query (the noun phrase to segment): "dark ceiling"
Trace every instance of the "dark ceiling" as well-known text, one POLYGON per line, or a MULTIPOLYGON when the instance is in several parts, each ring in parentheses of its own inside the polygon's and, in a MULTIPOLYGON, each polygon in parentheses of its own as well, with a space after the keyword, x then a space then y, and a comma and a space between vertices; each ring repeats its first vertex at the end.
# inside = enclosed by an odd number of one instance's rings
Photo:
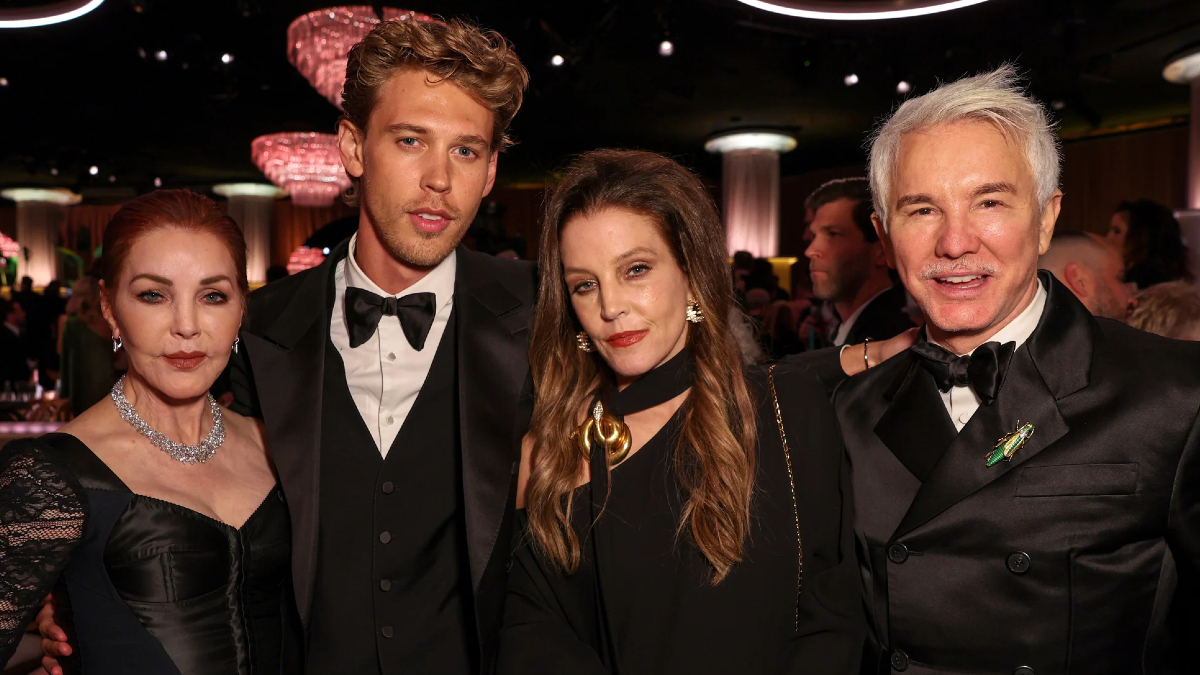
MULTIPOLYGON (((861 162, 864 133, 902 99, 895 86, 903 78, 919 93, 942 81, 1014 60, 1029 74, 1033 93, 1056 108, 1065 135, 1075 136, 1132 123, 1185 118, 1188 112, 1188 88, 1164 82, 1160 73, 1168 55, 1200 40, 1200 0, 997 0, 944 14, 890 21, 836 22, 799 19, 764 12, 731 0, 412 0, 406 8, 447 17, 464 16, 507 35, 531 71, 533 83, 513 129, 521 143, 501 159, 502 183, 540 182, 569 154, 600 146, 641 147, 675 154, 713 178, 719 174, 719 162, 702 151, 703 140, 714 131, 744 125, 779 126, 795 130, 800 146, 783 159, 784 174, 861 162), (672 57, 658 55, 659 42, 668 37, 676 46, 672 57), (567 58, 560 68, 549 64, 554 53, 567 58), (856 86, 842 84, 849 72, 860 77, 856 86)), ((332 3, 270 0, 108 0, 94 12, 71 22, 41 28, 0 30, 0 115, 0 186, 64 186, 99 199, 148 190, 157 175, 169 186, 263 179, 248 158, 251 138, 276 131, 333 131, 338 112, 286 61, 285 30, 297 15, 332 3)), ((33 4, 33 0, 0 0, 0 7, 33 4)))

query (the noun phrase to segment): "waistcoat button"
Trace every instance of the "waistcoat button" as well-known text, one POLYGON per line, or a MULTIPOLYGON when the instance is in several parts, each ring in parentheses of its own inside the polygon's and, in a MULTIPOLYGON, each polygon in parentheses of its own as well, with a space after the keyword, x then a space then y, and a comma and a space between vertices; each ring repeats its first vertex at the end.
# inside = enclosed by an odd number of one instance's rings
POLYGON ((387 481, 382 484, 381 489, 384 494, 391 494, 394 490, 394 486, 391 481, 387 481))
POLYGON ((391 540, 391 536, 389 532, 385 531, 379 535, 379 541, 384 544, 388 544, 391 540))
POLYGON ((1015 574, 1024 574, 1030 569, 1031 563, 1031 559, 1029 555, 1023 552, 1017 552, 1008 556, 1006 563, 1009 570, 1015 574))
POLYGON ((383 637, 388 638, 392 638, 394 634, 393 628, 390 626, 384 626, 381 630, 383 637))
POLYGON ((380 589, 385 592, 389 591, 392 585, 390 580, 384 579, 380 581, 380 589))
POLYGON ((901 564, 905 562, 909 556, 909 552, 906 546, 900 543, 895 543, 889 547, 887 554, 889 559, 894 563, 901 564))
POLYGON ((909 666, 909 660, 907 654, 902 650, 897 649, 891 654, 890 663, 893 669, 897 671, 905 671, 909 666))

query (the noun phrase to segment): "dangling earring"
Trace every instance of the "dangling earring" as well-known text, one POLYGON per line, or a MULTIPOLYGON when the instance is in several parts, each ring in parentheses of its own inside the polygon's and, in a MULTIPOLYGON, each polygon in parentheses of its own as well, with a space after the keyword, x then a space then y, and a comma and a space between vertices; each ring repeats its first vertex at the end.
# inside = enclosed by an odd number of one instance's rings
POLYGON ((239 353, 238 352, 238 346, 240 341, 240 337, 235 337, 235 340, 232 346, 232 352, 235 354, 239 353))
POLYGON ((113 338, 113 352, 115 353, 122 348, 123 344, 122 339, 118 336, 113 338))
POLYGON ((696 324, 703 322, 705 318, 699 303, 695 299, 689 298, 686 313, 686 320, 691 323, 696 324))
POLYGON ((595 348, 591 341, 590 336, 584 331, 579 331, 576 336, 577 345, 579 349, 585 352, 591 353, 595 351, 595 348))

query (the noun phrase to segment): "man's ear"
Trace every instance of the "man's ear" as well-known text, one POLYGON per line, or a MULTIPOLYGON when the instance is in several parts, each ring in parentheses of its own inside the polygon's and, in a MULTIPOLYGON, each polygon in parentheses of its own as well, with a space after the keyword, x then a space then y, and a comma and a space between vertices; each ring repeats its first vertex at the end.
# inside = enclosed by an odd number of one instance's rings
POLYGON ((365 134, 347 119, 341 118, 338 125, 338 145, 343 164, 348 174, 355 178, 361 178, 364 170, 363 144, 365 134))
POLYGON ((882 250, 887 267, 894 269, 896 268, 894 249, 888 233, 876 211, 871 214, 871 221, 879 240, 878 242, 882 250))
POLYGON ((1085 266, 1080 263, 1072 261, 1066 264, 1063 269, 1063 277, 1062 281, 1080 301, 1087 305, 1095 293, 1095 278, 1091 271, 1085 266))
POLYGON ((1057 219, 1060 212, 1063 193, 1056 189, 1044 207, 1042 215, 1039 222, 1038 235, 1039 240, 1038 251, 1039 256, 1044 254, 1049 250, 1057 219))

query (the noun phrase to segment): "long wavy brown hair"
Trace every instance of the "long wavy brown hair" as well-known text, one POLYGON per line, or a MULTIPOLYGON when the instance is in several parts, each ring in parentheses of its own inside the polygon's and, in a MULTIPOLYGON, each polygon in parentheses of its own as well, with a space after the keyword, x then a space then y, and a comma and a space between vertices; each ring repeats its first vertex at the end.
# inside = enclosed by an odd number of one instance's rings
POLYGON ((570 164, 546 202, 539 259, 541 278, 529 356, 537 397, 531 425, 534 454, 525 500, 533 540, 545 556, 565 571, 574 572, 580 561, 580 543, 571 525, 572 496, 581 473, 582 455, 570 437, 596 393, 615 376, 599 355, 578 350, 574 336, 580 330, 565 283, 558 239, 563 227, 574 218, 614 207, 647 216, 657 223, 705 316, 703 323, 689 324, 688 342, 694 359, 692 388, 682 408, 682 425, 672 467, 684 501, 676 536, 689 539, 713 567, 712 584, 718 584, 742 558, 749 525, 755 470, 756 429, 754 408, 745 383, 741 357, 727 320, 734 302, 722 224, 711 196, 696 176, 676 162, 654 153, 623 150, 598 150, 581 156, 570 164))

